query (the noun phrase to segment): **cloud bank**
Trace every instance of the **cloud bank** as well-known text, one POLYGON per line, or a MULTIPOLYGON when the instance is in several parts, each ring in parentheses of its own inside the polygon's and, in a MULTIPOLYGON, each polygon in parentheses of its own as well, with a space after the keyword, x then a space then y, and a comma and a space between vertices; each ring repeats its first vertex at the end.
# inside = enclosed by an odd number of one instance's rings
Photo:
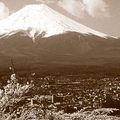
POLYGON ((92 17, 108 17, 109 15, 108 6, 106 2, 104 1, 106 0, 35 0, 41 2, 41 3, 50 4, 56 4, 56 3, 65 10, 71 14, 80 18, 83 17, 84 17, 85 14, 87 14, 92 17))
POLYGON ((0 2, 0 20, 1 20, 9 16, 9 10, 7 6, 2 2, 0 2))
POLYGON ((83 3, 86 11, 90 16, 94 17, 98 17, 102 16, 107 17, 109 16, 109 13, 107 9, 108 9, 108 7, 107 3, 103 0, 83 0, 83 3))

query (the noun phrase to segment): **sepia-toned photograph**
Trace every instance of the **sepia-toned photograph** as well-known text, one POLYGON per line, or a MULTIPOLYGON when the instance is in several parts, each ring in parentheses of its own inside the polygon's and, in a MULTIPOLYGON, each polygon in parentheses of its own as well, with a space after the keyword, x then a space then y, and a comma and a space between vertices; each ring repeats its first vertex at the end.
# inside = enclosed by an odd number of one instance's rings
POLYGON ((120 0, 0 0, 0 120, 120 120, 120 0))

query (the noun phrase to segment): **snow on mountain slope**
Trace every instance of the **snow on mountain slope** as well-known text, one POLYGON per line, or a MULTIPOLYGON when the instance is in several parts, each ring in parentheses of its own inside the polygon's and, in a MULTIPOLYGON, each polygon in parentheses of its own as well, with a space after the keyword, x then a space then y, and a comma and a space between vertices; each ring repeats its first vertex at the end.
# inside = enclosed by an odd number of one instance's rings
POLYGON ((31 38, 36 39, 34 38, 40 34, 45 33, 44 36, 44 37, 48 37, 50 36, 60 34, 69 31, 79 32, 85 34, 93 34, 104 38, 108 37, 106 34, 96 31, 85 26, 76 22, 73 20, 65 16, 54 10, 46 5, 42 4, 38 5, 28 5, 22 9, 15 13, 10 16, 4 20, 0 21, 0 35, 2 36, 7 35, 11 35, 17 32, 18 31, 23 30, 30 34, 28 34, 31 38))

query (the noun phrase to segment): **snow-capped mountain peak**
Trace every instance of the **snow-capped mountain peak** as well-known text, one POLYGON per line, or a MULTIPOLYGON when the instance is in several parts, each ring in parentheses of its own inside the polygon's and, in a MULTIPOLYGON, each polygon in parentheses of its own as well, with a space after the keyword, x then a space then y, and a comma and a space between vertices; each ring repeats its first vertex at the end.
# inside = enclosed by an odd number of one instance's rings
POLYGON ((106 34, 96 31, 90 28, 78 23, 71 19, 65 16, 54 10, 46 5, 42 4, 38 4, 34 5, 28 5, 23 8, 17 12, 13 14, 4 20, 0 21, 0 34, 1 36, 6 34, 9 35, 14 34, 15 31, 19 31, 21 30, 26 31, 31 38, 35 39, 39 34, 43 34, 43 37, 48 37, 50 36, 60 34, 69 31, 79 32, 83 34, 93 34, 102 37, 106 38, 107 36, 106 34))

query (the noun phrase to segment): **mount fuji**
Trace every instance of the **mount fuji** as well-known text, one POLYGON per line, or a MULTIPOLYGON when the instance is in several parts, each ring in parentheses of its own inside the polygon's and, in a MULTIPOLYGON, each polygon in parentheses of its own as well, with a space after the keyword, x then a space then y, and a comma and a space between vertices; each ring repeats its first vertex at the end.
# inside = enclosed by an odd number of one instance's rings
POLYGON ((29 36, 34 39, 36 37, 36 33, 38 35, 44 32, 47 33, 43 36, 45 37, 49 37, 50 36, 59 34, 64 33, 68 31, 72 31, 81 33, 86 34, 93 34, 102 37, 107 37, 107 35, 96 31, 85 26, 72 20, 69 18, 59 13, 46 5, 42 4, 38 5, 28 5, 22 9, 15 13, 11 15, 11 16, 4 20, 0 22, 0 33, 1 35, 6 34, 10 35, 16 33, 16 31, 18 31, 22 30, 27 31, 29 36))
POLYGON ((94 30, 79 23, 67 17, 56 11, 44 4, 38 5, 28 5, 12 15, 5 19, 0 21, 0 68, 2 68, 10 66, 10 59, 13 58, 17 67, 27 68, 31 67, 32 68, 38 68, 42 65, 102 65, 109 64, 109 65, 119 63, 120 59, 119 55, 120 51, 120 42, 119 38, 116 38, 94 30))

